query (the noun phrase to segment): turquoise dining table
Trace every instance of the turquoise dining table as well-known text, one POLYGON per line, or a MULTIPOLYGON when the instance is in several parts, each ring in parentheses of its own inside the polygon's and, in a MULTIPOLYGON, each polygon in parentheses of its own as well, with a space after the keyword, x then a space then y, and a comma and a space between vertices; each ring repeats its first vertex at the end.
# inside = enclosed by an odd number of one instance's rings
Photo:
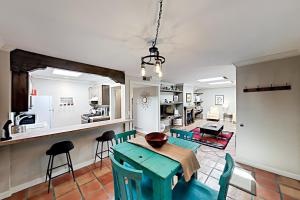
MULTIPOLYGON (((114 153, 114 157, 117 161, 122 162, 126 162, 138 169, 142 170, 145 175, 152 179, 153 191, 153 196, 154 200, 172 200, 172 180, 174 176, 178 173, 182 172, 181 164, 176 161, 147 149, 129 142, 125 142, 113 146, 114 153)), ((192 151, 196 152, 200 145, 200 144, 182 139, 179 138, 169 137, 168 142, 175 145, 192 150, 192 151)))

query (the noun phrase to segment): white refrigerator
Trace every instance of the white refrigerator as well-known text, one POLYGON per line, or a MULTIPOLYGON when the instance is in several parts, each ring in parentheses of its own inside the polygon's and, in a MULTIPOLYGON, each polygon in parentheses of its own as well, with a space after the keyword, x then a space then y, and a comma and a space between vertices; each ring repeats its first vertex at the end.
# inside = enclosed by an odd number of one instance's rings
POLYGON ((52 128, 53 126, 53 110, 54 112, 52 101, 52 96, 31 96, 29 108, 28 113, 37 115, 36 116, 36 124, 42 124, 40 123, 46 124, 48 128, 52 128))

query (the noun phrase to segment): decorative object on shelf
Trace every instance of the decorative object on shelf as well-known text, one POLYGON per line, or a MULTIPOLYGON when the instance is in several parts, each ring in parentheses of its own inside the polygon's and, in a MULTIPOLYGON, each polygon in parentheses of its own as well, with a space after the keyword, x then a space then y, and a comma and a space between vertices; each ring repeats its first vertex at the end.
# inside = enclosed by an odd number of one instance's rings
POLYGON ((165 112, 165 113, 170 114, 174 114, 174 107, 172 106, 167 106, 165 112))
POLYGON ((196 95, 195 98, 195 102, 200 102, 201 101, 200 96, 196 95))
POLYGON ((174 95, 173 97, 173 101, 176 102, 178 102, 179 98, 179 96, 178 95, 174 95))
POLYGON ((165 63, 165 58, 159 54, 158 48, 156 46, 159 32, 160 24, 162 13, 163 0, 160 0, 160 4, 158 16, 156 31, 156 34, 154 39, 152 42, 152 46, 149 48, 149 52, 150 54, 141 58, 141 73, 142 77, 145 77, 146 75, 146 69, 145 69, 147 65, 155 66, 155 72, 159 75, 157 76, 162 77, 162 64, 165 63))
POLYGON ((223 105, 224 103, 224 95, 215 95, 215 105, 223 105))
POLYGON ((138 99, 137 103, 141 104, 143 108, 144 109, 146 110, 149 106, 151 102, 151 98, 149 93, 147 92, 143 92, 139 98, 138 99))
POLYGON ((186 102, 189 103, 192 101, 192 94, 190 93, 186 93, 186 102))
POLYGON ((173 119, 173 124, 176 126, 182 126, 183 125, 182 121, 183 123, 182 118, 175 118, 177 119, 173 119))
POLYGON ((179 112, 178 109, 175 108, 174 111, 174 116, 179 116, 179 112))
POLYGON ((270 87, 259 87, 259 86, 256 88, 248 88, 250 89, 246 88, 242 91, 244 92, 258 92, 269 91, 284 90, 291 90, 291 85, 288 85, 286 82, 286 85, 278 86, 273 86, 271 83, 270 87))

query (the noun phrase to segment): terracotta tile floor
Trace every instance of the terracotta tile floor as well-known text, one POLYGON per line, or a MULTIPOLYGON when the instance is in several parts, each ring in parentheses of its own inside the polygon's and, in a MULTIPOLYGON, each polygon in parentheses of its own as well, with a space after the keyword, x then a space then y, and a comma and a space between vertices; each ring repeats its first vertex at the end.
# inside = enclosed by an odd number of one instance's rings
MULTIPOLYGON (((47 193, 47 183, 42 183, 14 194, 9 199, 21 200, 26 199, 37 199, 41 200, 56 199, 60 200, 99 199, 103 200, 110 199, 114 199, 114 192, 113 180, 110 161, 106 158, 101 169, 99 162, 75 171, 76 181, 74 182, 70 173, 56 178, 52 182, 50 193, 47 193)), ((227 200, 246 200, 250 199, 254 200, 275 200, 279 199, 286 200, 293 200, 300 199, 300 182, 295 180, 257 169, 237 163, 239 167, 255 172, 255 178, 257 182, 257 196, 255 197, 231 186, 229 188, 227 200)), ((217 190, 219 189, 218 180, 223 170, 225 153, 230 153, 234 158, 235 154, 235 138, 233 137, 225 150, 220 150, 202 145, 197 153, 197 157, 201 165, 201 169, 198 172, 198 180, 217 190)), ((226 129, 234 129, 234 126, 229 124, 226 129)), ((186 129, 189 130, 190 126, 186 129)))

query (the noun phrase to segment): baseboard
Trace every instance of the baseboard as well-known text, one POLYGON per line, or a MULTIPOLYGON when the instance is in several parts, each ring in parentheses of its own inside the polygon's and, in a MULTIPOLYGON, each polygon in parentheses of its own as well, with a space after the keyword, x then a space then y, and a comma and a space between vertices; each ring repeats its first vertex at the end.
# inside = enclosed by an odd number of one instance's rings
POLYGON ((293 179, 300 180, 300 175, 288 172, 271 167, 263 164, 257 163, 253 163, 252 161, 245 159, 240 158, 236 158, 236 160, 235 161, 240 163, 243 164, 247 165, 260 169, 274 173, 280 175, 288 177, 293 179))
POLYGON ((9 191, 5 191, 7 192, 0 193, 0 199, 4 199, 10 197, 11 196, 11 192, 9 191))
MULTIPOLYGON (((16 186, 9 188, 11 189, 2 193, 0 193, 0 199, 3 199, 9 197, 13 194, 20 191, 33 186, 41 183, 44 182, 46 177, 44 176, 39 178, 38 178, 28 182, 16 186)), ((94 159, 92 159, 87 161, 86 161, 82 163, 77 164, 73 166, 74 170, 76 170, 82 168, 91 164, 94 163, 94 159)), ((65 170, 68 168, 63 169, 62 167, 62 169, 53 173, 53 177, 63 173, 67 171, 65 170)))

